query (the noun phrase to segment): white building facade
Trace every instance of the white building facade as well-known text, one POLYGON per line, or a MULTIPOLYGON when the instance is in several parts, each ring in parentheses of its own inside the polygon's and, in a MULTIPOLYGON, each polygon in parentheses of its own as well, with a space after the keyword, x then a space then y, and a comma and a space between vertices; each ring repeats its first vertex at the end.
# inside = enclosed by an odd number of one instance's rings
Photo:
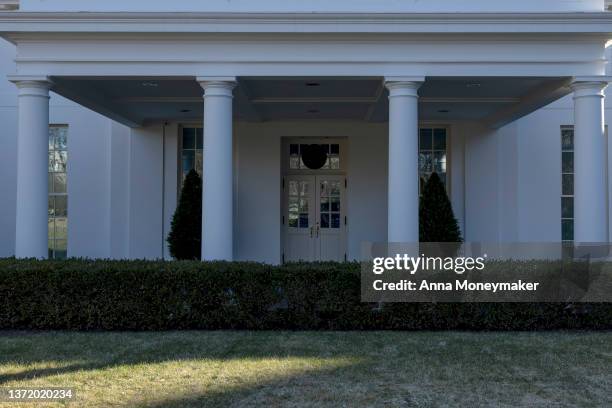
POLYGON ((413 242, 418 240, 418 183, 435 171, 441 175, 467 242, 611 242, 612 143, 608 143, 606 123, 612 123, 612 104, 605 105, 605 90, 611 77, 609 42, 612 38, 612 16, 603 0, 519 0, 512 2, 434 0, 338 1, 219 0, 195 1, 102 2, 24 0, 4 2, 0 22, 0 98, 0 256, 155 259, 170 257, 166 241, 184 175, 193 168, 203 174, 203 259, 244 260, 277 263, 294 260, 359 260, 362 242, 413 242), (309 162, 314 148, 328 159, 314 166, 309 162))

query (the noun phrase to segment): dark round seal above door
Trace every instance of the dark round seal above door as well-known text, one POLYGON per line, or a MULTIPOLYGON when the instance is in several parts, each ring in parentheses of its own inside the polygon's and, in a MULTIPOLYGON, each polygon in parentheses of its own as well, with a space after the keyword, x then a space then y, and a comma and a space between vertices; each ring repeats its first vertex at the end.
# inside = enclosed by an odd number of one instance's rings
POLYGON ((318 170, 322 168, 326 164, 328 156, 328 145, 314 144, 308 145, 301 145, 301 151, 302 161, 307 168, 313 170, 318 170))

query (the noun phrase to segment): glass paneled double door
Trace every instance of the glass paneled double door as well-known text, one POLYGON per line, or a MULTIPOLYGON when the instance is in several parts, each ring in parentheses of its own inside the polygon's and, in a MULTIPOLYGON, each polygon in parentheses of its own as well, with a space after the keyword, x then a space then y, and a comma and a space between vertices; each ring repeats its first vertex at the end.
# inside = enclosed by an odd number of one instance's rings
POLYGON ((345 261, 346 222, 345 213, 345 177, 340 175, 295 175, 286 177, 284 183, 284 262, 307 261, 345 261))

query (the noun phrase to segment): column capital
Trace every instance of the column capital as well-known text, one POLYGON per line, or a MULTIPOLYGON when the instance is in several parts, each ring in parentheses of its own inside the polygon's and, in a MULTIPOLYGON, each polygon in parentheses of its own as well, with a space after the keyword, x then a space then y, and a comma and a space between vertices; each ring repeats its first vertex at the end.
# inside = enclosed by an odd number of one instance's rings
POLYGON ((34 96, 49 97, 49 91, 53 84, 47 76, 36 76, 14 75, 9 75, 8 80, 16 85, 19 91, 19 96, 34 96))
POLYGON ((205 92, 204 96, 232 96, 233 89, 236 87, 237 83, 236 77, 197 77, 196 79, 204 91, 205 92))
POLYGON ((425 81, 425 77, 385 77, 385 87, 390 91, 390 97, 401 96, 409 96, 418 97, 418 90, 425 81))
POLYGON ((608 76, 594 76, 592 77, 576 77, 570 85, 570 87, 574 93, 574 98, 593 96, 604 97, 604 91, 608 85, 612 81, 612 77, 608 76))

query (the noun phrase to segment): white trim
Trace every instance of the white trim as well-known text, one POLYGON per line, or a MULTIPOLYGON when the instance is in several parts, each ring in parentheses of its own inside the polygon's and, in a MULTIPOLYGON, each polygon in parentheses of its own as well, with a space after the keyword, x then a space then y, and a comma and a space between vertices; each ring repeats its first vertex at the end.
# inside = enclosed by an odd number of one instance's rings
POLYGON ((233 84, 232 89, 237 81, 236 77, 232 76, 197 76, 195 81, 199 82, 204 89, 209 84, 214 84, 219 85, 225 83, 229 86, 229 84, 233 84))
POLYGON ((48 76, 44 75, 15 75, 11 74, 6 76, 9 82, 12 82, 16 84, 22 82, 31 82, 48 83, 50 84, 51 82, 48 76))
POLYGON ((305 33, 321 32, 336 33, 374 32, 381 33, 529 33, 612 33, 612 14, 603 12, 551 13, 233 13, 167 12, 0 12, 1 32, 8 34, 16 32, 38 34, 49 32, 104 32, 141 33, 145 32, 182 33, 242 33, 246 32, 305 33))
POLYGON ((595 82, 608 83, 612 82, 612 75, 604 75, 600 76, 577 76, 573 78, 573 82, 575 83, 586 82, 595 82))
POLYGON ((409 83, 418 84, 417 88, 427 79, 423 76, 407 76, 409 77, 401 76, 402 77, 394 76, 386 76, 384 79, 385 86, 391 85, 392 86, 396 86, 393 84, 405 83, 409 83))

